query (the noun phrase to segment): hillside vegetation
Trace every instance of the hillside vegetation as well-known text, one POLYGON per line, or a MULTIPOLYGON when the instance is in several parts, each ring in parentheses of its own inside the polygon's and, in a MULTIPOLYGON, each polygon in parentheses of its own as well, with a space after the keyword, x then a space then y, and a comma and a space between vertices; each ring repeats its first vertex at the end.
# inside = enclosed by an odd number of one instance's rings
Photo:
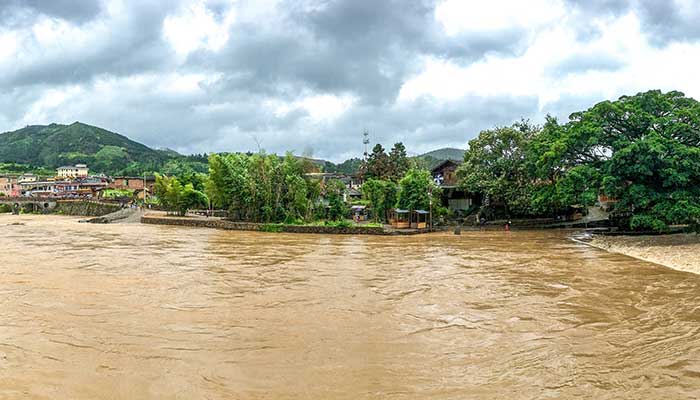
POLYGON ((0 162, 25 165, 41 168, 53 169, 61 165, 81 163, 88 164, 92 171, 110 174, 138 174, 148 171, 160 171, 175 160, 180 160, 186 158, 173 151, 155 150, 119 134, 97 127, 78 122, 69 125, 51 124, 47 126, 33 125, 14 131, 0 134, 0 162))
MULTIPOLYGON (((31 125, 15 131, 0 133, 0 162, 4 167, 0 169, 0 173, 14 173, 33 172, 44 175, 62 165, 72 165, 78 163, 88 164, 91 172, 112 175, 139 175, 145 173, 157 172, 168 175, 179 175, 195 173, 204 173, 208 171, 207 155, 184 156, 171 149, 154 149, 114 132, 98 127, 78 122, 68 125, 57 124, 43 125, 31 125)), ((446 159, 463 160, 464 150, 452 148, 442 148, 413 158, 421 165, 429 169, 446 159)), ((324 171, 350 174, 358 172, 362 161, 360 158, 353 158, 336 165, 326 160, 308 159, 324 171)))

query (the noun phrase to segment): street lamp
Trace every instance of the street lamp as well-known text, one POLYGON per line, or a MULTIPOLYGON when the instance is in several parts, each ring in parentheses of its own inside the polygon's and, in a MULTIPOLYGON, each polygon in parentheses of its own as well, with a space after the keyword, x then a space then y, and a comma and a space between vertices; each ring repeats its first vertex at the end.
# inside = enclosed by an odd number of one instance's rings
POLYGON ((432 231, 433 226, 432 213, 432 204, 433 200, 432 193, 432 186, 429 186, 428 192, 429 196, 429 217, 430 221, 429 225, 429 229, 432 231))

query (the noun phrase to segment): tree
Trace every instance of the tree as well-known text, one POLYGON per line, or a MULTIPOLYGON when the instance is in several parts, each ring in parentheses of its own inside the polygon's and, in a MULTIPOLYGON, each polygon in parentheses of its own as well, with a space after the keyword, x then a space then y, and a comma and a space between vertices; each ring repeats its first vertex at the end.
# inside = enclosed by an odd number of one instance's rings
POLYGON ((386 180, 370 179, 363 184, 362 189, 363 197, 368 202, 373 213, 373 217, 376 222, 383 222, 387 220, 389 211, 395 207, 397 196, 397 186, 394 182, 386 180))
POLYGON ((403 178, 399 181, 396 206, 397 208, 411 210, 428 210, 431 206, 431 199, 433 204, 439 204, 438 200, 440 193, 439 187, 436 186, 429 171, 421 169, 414 169, 409 170, 403 178))
POLYGON ((480 193, 487 197, 491 202, 502 203, 507 214, 527 215, 531 213, 531 192, 533 180, 528 167, 528 159, 527 154, 529 141, 537 134, 538 128, 531 125, 525 120, 508 127, 503 127, 482 131, 477 138, 469 141, 469 148, 465 153, 464 163, 459 167, 457 173, 462 187, 469 192, 480 193))
POLYGON ((188 210, 194 208, 207 208, 209 200, 206 195, 200 191, 195 190, 192 184, 183 185, 177 178, 164 176, 157 174, 154 189, 155 193, 159 200, 161 205, 169 211, 173 211, 182 216, 186 215, 188 210))
POLYGON ((663 92, 655 90, 624 97, 616 101, 604 101, 585 111, 572 114, 568 123, 560 125, 554 121, 548 121, 547 135, 538 146, 536 153, 538 170, 550 174, 555 185, 560 185, 568 180, 579 186, 585 186, 619 200, 614 207, 617 213, 630 215, 629 228, 662 230, 671 224, 696 224, 700 217, 700 103, 679 92, 663 92))
POLYGON ((346 189, 345 185, 342 181, 335 179, 327 181, 325 189, 329 207, 328 215, 329 219, 336 221, 344 218, 347 214, 347 208, 344 200, 344 196, 346 189))
POLYGON ((389 158, 381 144, 377 144, 373 147, 372 151, 368 157, 365 170, 365 178, 373 178, 382 179, 388 176, 389 172, 389 158))
POLYGON ((290 154, 282 158, 277 155, 258 154, 237 154, 211 155, 209 159, 210 169, 209 177, 205 183, 206 190, 215 206, 228 209, 230 217, 241 220, 259 222, 279 222, 286 221, 290 223, 313 218, 313 209, 320 196, 320 187, 317 181, 307 177, 308 172, 315 170, 316 166, 307 160, 297 158, 290 154))
POLYGON ((400 180, 410 168, 410 164, 405 147, 402 142, 399 142, 394 144, 388 156, 388 166, 387 177, 394 181, 400 180))

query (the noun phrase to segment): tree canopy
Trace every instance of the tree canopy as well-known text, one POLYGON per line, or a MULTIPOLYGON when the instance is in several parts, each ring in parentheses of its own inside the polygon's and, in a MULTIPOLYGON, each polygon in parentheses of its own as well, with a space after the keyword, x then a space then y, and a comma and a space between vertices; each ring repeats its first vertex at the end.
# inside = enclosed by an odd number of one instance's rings
POLYGON ((283 158, 274 155, 258 154, 212 154, 209 159, 209 176, 205 184, 206 191, 215 207, 227 209, 234 218, 242 220, 267 223, 274 222, 305 220, 312 219, 319 205, 320 183, 316 180, 308 178, 305 174, 316 169, 307 161, 297 159, 290 154, 283 158))
POLYGON ((571 181, 585 194, 585 200, 590 201, 594 190, 618 200, 615 206, 616 212, 630 214, 629 224, 632 229, 663 229, 672 224, 695 223, 700 217, 700 124, 700 103, 676 91, 666 93, 656 90, 623 97, 616 101, 603 101, 585 111, 572 114, 568 123, 561 125, 550 118, 539 144, 536 164, 540 174, 552 176, 556 183, 571 181))
POLYGON ((584 111, 573 113, 564 125, 549 116, 541 129, 522 122, 514 125, 485 131, 472 141, 459 172, 462 186, 468 190, 483 193, 492 201, 500 202, 511 212, 518 215, 550 215, 568 207, 593 205, 600 194, 614 199, 614 215, 625 217, 627 228, 662 230, 673 224, 696 224, 700 217, 700 103, 679 92, 663 92, 656 90, 599 103, 584 111))

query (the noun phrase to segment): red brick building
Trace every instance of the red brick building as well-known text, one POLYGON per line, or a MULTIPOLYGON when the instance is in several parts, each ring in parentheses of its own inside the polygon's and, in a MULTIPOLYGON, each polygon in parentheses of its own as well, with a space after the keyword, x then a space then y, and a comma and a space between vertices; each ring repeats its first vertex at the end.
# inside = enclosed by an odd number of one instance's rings
POLYGON ((124 176, 114 177, 108 186, 109 189, 130 190, 138 191, 144 189, 144 182, 148 192, 152 194, 155 181, 155 177, 151 176, 144 177, 124 176))

